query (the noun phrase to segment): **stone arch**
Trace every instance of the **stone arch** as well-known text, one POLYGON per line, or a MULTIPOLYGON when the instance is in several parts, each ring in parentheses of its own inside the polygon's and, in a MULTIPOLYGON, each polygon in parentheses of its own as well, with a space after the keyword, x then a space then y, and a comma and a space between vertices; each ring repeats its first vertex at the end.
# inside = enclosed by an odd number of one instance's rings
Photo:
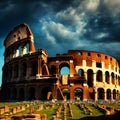
POLYGON ((19 100, 22 101, 25 99, 25 95, 24 88, 20 88, 19 91, 19 100))
POLYGON ((59 67, 60 71, 60 75, 66 74, 70 74, 70 67, 68 63, 61 63, 59 67))
POLYGON ((30 87, 29 90, 29 100, 35 100, 35 92, 36 92, 34 87, 30 87))
POLYGON ((101 70, 98 70, 96 74, 96 78, 98 82, 102 82, 103 81, 103 77, 102 72, 101 70))
POLYGON ((83 69, 79 69, 78 72, 79 75, 83 77, 84 77, 84 70, 83 69))
POLYGON ((66 88, 64 88, 63 90, 62 88, 62 92, 64 96, 64 97, 66 100, 70 100, 70 90, 66 88))
POLYGON ((93 87, 93 70, 92 69, 88 69, 87 74, 87 83, 89 87, 93 87))
POLYGON ((75 89, 74 90, 74 95, 76 100, 83 100, 83 89, 81 88, 77 88, 75 89))
POLYGON ((107 99, 110 100, 111 100, 111 90, 109 89, 108 88, 106 92, 107 96, 107 99))
POLYGON ((105 99, 104 96, 105 92, 104 94, 104 89, 103 88, 99 88, 97 89, 98 95, 98 100, 104 100, 105 99))
POLYGON ((42 93, 42 97, 41 100, 51 100, 52 98, 52 89, 49 87, 43 87, 41 93, 42 93))
POLYGON ((110 80, 109 73, 107 70, 105 73, 105 82, 108 84, 110 84, 110 80))

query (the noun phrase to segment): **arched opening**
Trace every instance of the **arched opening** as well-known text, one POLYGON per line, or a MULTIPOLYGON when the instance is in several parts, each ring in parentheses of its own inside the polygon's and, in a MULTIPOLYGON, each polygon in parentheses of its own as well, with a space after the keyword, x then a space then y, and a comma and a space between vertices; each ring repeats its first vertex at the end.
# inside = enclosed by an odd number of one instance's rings
POLYGON ((56 74, 56 66, 52 65, 51 68, 51 73, 52 75, 56 74))
POLYGON ((116 99, 116 94, 117 96, 115 88, 113 91, 113 99, 116 99))
POLYGON ((107 99, 110 100, 111 100, 111 90, 109 89, 108 88, 106 93, 107 95, 107 99))
POLYGON ((102 88, 98 88, 98 100, 104 100, 104 89, 102 88))
POLYGON ((108 85, 110 83, 109 74, 109 72, 107 70, 105 73, 105 81, 108 85))
POLYGON ((19 100, 22 101, 24 100, 24 89, 22 88, 20 88, 19 93, 19 100))
POLYGON ((70 74, 70 69, 69 64, 65 63, 62 63, 60 66, 60 75, 62 76, 61 79, 61 84, 66 85, 71 83, 69 81, 68 78, 70 74))
POLYGON ((23 62, 22 67, 22 69, 21 76, 24 77, 27 75, 27 63, 23 62))
POLYGON ((60 75, 69 74, 70 74, 70 70, 69 67, 65 66, 66 67, 62 67, 60 71, 60 75))
POLYGON ((83 90, 80 88, 76 88, 74 91, 75 100, 83 100, 83 90))
POLYGON ((93 70, 89 69, 87 72, 87 83, 89 87, 93 87, 93 70))
POLYGON ((29 90, 29 100, 35 100, 35 88, 34 87, 30 87, 29 90))
POLYGON ((69 89, 63 89, 62 92, 63 94, 65 99, 68 100, 70 99, 70 93, 69 89))
POLYGON ((113 71, 111 74, 112 80, 111 78, 112 84, 115 84, 114 75, 113 71))
POLYGON ((33 61, 31 63, 31 76, 36 76, 37 72, 37 62, 33 61))
POLYGON ((98 70, 96 74, 97 75, 96 78, 98 82, 102 82, 103 81, 102 72, 103 71, 98 70))
POLYGON ((62 63, 62 65, 61 63, 59 67, 60 71, 60 75, 69 74, 70 74, 70 69, 69 64, 65 63, 62 63))
POLYGON ((84 70, 83 69, 79 69, 78 72, 79 75, 83 77, 84 77, 84 70))
POLYGON ((42 89, 42 100, 51 100, 52 98, 52 91, 50 87, 45 87, 43 88, 42 89))

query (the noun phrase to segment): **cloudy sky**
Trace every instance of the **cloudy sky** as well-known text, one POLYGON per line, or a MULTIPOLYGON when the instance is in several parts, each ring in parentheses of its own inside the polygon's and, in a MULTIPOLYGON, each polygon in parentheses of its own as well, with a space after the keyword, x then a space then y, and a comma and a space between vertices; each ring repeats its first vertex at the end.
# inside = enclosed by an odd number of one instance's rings
MULTIPOLYGON (((55 56, 56 53, 66 53, 69 49, 73 49, 88 50, 97 51, 109 54, 115 57, 120 61, 120 4, 120 0, 0 0, 0 56, 0 68, 1 70, 4 63, 4 59, 3 55, 4 49, 3 42, 7 34, 16 26, 22 23, 27 23, 30 27, 34 35, 34 39, 36 47, 36 49, 41 48, 45 48, 50 56, 55 56)), ((0 79, 2 79, 2 72, 0 72, 0 79)))

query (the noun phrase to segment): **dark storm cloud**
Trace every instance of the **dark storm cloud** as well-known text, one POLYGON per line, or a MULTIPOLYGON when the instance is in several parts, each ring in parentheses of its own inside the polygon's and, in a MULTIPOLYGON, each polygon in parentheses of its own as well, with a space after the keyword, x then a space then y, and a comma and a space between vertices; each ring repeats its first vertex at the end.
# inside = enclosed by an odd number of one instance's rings
MULTIPOLYGON (((61 50, 63 52, 68 49, 85 49, 96 50, 109 51, 108 49, 111 49, 104 43, 110 43, 110 46, 114 46, 116 44, 120 44, 119 40, 120 36, 119 34, 120 26, 119 17, 120 19, 120 4, 119 0, 64 0, 58 0, 60 1, 54 0, 28 0, 16 0, 1 0, 0 3, 0 15, 1 13, 0 22, 0 28, 3 28, 0 32, 0 36, 1 42, 3 42, 2 40, 8 33, 11 29, 12 28, 19 24, 24 22, 28 23, 34 34, 36 41, 35 39, 36 46, 37 48, 41 47, 45 47, 48 51, 53 51, 56 49, 61 50), (105 48, 103 48, 102 49, 103 43, 105 48), (45 39, 46 43, 44 45, 44 41, 45 39), (89 45, 92 44, 92 47, 89 45), (40 44, 36 43, 40 42, 40 44)), ((114 49, 118 54, 118 50, 114 49)))

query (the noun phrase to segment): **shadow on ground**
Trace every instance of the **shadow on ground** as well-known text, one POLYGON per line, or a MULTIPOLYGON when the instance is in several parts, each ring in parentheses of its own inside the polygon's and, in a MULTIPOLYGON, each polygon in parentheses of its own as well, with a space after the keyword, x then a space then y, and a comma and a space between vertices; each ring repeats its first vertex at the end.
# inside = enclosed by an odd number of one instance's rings
POLYGON ((107 115, 97 116, 95 117, 96 116, 84 117, 80 119, 71 119, 74 120, 120 120, 120 112, 118 112, 112 115, 107 115))

